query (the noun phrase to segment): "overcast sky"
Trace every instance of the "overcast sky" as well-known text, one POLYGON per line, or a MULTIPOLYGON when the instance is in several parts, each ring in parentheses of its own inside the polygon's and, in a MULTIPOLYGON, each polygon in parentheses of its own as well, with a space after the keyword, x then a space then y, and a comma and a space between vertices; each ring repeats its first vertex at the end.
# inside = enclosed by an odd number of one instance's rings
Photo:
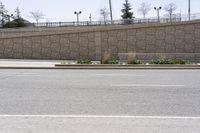
MULTIPOLYGON (((45 19, 42 21, 47 21, 47 20, 52 22, 55 21, 74 21, 76 20, 76 16, 74 15, 74 11, 78 11, 80 10, 83 12, 80 16, 80 20, 89 20, 89 15, 91 12, 92 16, 92 20, 99 20, 100 18, 99 11, 100 9, 105 7, 109 8, 109 0, 55 0, 57 1, 51 0, 1 0, 6 7, 10 14, 14 13, 14 11, 17 6, 20 8, 21 14, 23 17, 31 21, 35 21, 30 17, 30 11, 32 11, 39 10, 45 14, 45 19)), ((140 18, 142 17, 138 11, 138 7, 139 8, 141 3, 144 2, 151 4, 152 9, 147 16, 147 17, 151 17, 156 16, 156 12, 153 9, 154 6, 161 6, 163 7, 168 4, 172 2, 174 2, 177 6, 178 7, 176 11, 178 13, 182 12, 180 13, 186 14, 188 9, 188 0, 129 0, 132 5, 133 10, 135 18, 140 18)), ((114 19, 120 19, 122 4, 125 0, 112 0, 113 12, 114 19)), ((200 13, 200 0, 191 0, 191 12, 194 13, 200 13)), ((166 13, 166 12, 162 9, 161 14, 162 15, 166 13)))

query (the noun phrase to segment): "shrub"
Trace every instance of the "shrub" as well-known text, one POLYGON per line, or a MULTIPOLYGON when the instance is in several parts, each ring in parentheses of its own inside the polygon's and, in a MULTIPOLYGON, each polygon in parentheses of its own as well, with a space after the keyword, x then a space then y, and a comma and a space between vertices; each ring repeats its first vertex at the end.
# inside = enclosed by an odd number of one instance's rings
POLYGON ((115 59, 112 59, 108 61, 108 64, 119 64, 119 61, 115 59))
POLYGON ((88 59, 84 60, 78 60, 78 62, 76 63, 81 64, 92 64, 92 61, 88 59))
POLYGON ((172 61, 176 62, 174 63, 177 64, 186 64, 186 61, 180 59, 176 59, 172 61))
POLYGON ((156 60, 152 60, 151 59, 150 64, 186 64, 186 61, 179 59, 158 59, 156 60))
POLYGON ((143 63, 139 60, 133 60, 130 62, 127 63, 129 64, 141 64, 143 63))
POLYGON ((16 19, 12 20, 14 21, 8 22, 4 25, 3 24, 3 28, 9 28, 22 27, 26 27, 27 26, 24 19, 23 18, 20 18, 16 19))

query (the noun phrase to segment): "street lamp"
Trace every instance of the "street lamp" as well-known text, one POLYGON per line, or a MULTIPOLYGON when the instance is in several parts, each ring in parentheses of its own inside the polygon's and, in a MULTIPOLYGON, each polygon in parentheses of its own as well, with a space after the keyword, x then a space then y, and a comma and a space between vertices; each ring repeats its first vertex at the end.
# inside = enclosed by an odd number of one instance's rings
POLYGON ((111 23, 112 25, 113 21, 112 8, 112 4, 111 0, 109 0, 110 13, 111 23))
POLYGON ((159 8, 155 7, 154 8, 157 12, 158 22, 160 22, 160 10, 163 8, 161 7, 157 7, 159 8))
POLYGON ((188 0, 188 18, 190 22, 191 16, 191 5, 190 0, 188 0))
POLYGON ((77 25, 79 25, 79 15, 83 12, 79 11, 80 12, 75 11, 74 14, 76 14, 77 18, 77 25))

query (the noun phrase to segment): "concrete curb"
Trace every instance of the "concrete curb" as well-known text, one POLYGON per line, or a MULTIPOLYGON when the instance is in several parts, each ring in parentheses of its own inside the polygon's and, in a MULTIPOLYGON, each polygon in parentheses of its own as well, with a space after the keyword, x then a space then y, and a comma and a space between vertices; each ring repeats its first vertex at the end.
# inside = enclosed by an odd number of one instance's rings
POLYGON ((16 66, 10 66, 0 67, 0 69, 200 69, 200 65, 66 65, 56 64, 55 67, 30 67, 26 66, 22 67, 16 66))

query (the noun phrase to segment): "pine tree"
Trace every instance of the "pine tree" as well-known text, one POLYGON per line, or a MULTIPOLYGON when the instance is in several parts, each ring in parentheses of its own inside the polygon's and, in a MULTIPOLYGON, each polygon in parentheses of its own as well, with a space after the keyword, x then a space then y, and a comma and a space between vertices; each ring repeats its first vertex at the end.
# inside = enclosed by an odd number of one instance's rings
POLYGON ((133 17, 133 12, 131 12, 132 8, 131 9, 131 5, 128 0, 125 0, 125 4, 124 2, 123 7, 121 11, 123 14, 121 15, 122 19, 132 19, 133 17))
POLYGON ((18 19, 21 17, 20 14, 21 13, 18 7, 17 7, 15 11, 16 15, 14 16, 18 19))
POLYGON ((0 3, 0 24, 4 24, 5 22, 5 18, 7 14, 8 11, 5 9, 5 7, 1 1, 0 3))

